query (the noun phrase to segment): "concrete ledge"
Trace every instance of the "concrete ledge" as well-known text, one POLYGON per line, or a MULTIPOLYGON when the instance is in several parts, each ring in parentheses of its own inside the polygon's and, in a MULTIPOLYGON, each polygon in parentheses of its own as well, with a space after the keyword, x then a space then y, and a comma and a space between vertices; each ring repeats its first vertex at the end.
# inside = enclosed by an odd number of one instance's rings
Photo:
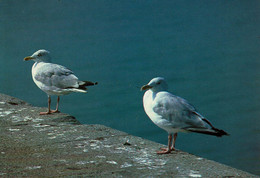
POLYGON ((137 137, 100 125, 81 125, 74 117, 62 113, 45 116, 40 116, 38 112, 46 110, 45 108, 34 107, 23 101, 0 93, 0 177, 15 177, 19 176, 32 177, 40 176, 49 177, 65 176, 112 177, 159 177, 163 176, 180 177, 258 177, 243 171, 180 151, 167 155, 158 155, 154 153, 157 149, 163 145, 137 137))

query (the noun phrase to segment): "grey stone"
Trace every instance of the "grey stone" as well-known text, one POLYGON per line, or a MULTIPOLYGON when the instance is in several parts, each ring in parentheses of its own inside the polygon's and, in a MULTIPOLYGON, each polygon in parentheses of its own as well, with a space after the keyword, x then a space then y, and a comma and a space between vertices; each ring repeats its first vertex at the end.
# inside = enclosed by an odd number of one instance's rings
POLYGON ((44 108, 34 107, 23 101, 13 97, 1 94, 0 101, 0 177, 83 177, 162 177, 166 176, 175 177, 258 177, 248 173, 216 162, 195 156, 185 152, 179 151, 166 155, 158 155, 154 152, 164 145, 163 145, 113 129, 100 125, 82 125, 72 116, 66 114, 60 113, 44 116, 40 116, 38 112, 47 110, 44 108))

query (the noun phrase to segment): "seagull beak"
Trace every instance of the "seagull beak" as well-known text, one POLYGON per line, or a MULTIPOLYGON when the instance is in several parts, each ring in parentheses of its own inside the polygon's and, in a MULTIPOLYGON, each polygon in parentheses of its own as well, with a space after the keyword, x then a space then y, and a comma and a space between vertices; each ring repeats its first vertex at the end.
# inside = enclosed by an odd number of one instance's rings
POLYGON ((151 89, 153 87, 149 85, 145 85, 141 87, 141 91, 151 89))
POLYGON ((29 57, 25 57, 24 60, 26 61, 34 59, 34 57, 28 56, 29 57))

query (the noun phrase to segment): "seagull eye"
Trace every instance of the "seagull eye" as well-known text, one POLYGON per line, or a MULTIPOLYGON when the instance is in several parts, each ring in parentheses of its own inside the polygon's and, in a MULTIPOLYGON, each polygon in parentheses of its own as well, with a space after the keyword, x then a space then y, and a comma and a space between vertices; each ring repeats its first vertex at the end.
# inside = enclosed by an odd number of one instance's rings
POLYGON ((157 81, 157 85, 161 84, 160 80, 158 83, 157 81))
POLYGON ((43 55, 41 54, 40 52, 37 56, 39 57, 43 55))

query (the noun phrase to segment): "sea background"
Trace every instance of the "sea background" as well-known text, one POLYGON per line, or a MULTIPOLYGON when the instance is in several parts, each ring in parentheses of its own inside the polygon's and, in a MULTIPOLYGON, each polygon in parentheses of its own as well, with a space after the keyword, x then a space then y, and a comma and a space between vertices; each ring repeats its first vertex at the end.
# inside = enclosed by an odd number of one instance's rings
MULTIPOLYGON (((0 92, 22 99, 36 106, 47 107, 47 96, 32 82, 31 73, 32 61, 26 62, 22 59, 40 49, 48 49, 51 53, 52 61, 70 68, 82 80, 98 81, 99 85, 90 87, 87 94, 77 93, 61 97, 60 110, 74 116, 83 124, 100 124, 160 143, 167 144, 167 133, 152 123, 143 110, 142 101, 143 94, 140 90, 141 86, 149 82, 153 77, 162 76, 168 81, 169 91, 186 99, 196 107, 198 111, 212 122, 214 126, 229 132, 231 136, 219 138, 205 135, 180 133, 176 143, 178 149, 206 158, 255 174, 260 175, 260 39, 260 1, 256 0, 247 1, 221 0, 206 1, 180 0, 167 1, 163 0, 131 0, 127 1, 107 0, 0 0, 0 92)), ((53 109, 56 103, 56 97, 53 97, 53 109)))

